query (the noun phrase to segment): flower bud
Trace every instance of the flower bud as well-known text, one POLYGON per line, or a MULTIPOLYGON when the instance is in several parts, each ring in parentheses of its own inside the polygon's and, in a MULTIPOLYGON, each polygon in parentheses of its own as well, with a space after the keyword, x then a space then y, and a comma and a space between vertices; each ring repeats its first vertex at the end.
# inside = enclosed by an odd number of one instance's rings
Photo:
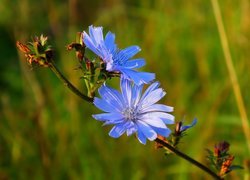
POLYGON ((51 60, 53 56, 52 48, 51 47, 47 42, 48 37, 42 35, 39 37, 34 37, 32 42, 27 43, 29 44, 24 44, 18 41, 16 43, 17 48, 22 52, 24 53, 28 64, 32 66, 35 65, 41 66, 44 67, 48 67, 49 63, 51 60))

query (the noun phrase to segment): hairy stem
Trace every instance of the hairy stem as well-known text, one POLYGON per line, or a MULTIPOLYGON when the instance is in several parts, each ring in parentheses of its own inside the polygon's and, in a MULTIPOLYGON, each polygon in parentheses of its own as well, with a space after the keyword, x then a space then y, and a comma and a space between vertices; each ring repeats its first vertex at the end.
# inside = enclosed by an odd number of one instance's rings
POLYGON ((83 94, 73 85, 67 80, 55 65, 51 60, 49 63, 49 65, 50 69, 54 72, 59 79, 64 83, 64 85, 68 87, 71 91, 82 99, 88 102, 93 103, 93 98, 87 96, 83 94))
POLYGON ((178 150, 166 142, 158 138, 154 140, 156 141, 155 142, 159 143, 160 144, 166 148, 180 157, 186 160, 192 164, 196 166, 202 170, 206 172, 211 175, 214 179, 221 180, 223 180, 223 178, 219 177, 217 174, 212 171, 207 167, 195 160, 183 153, 178 150))

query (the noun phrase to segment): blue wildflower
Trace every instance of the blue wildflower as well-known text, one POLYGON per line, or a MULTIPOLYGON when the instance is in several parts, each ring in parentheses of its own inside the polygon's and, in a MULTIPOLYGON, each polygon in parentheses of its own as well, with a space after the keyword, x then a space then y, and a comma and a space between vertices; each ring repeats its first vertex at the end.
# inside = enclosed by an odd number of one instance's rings
POLYGON ((120 72, 123 78, 127 79, 132 80, 135 84, 140 85, 144 83, 147 84, 151 82, 151 81, 155 79, 155 73, 139 72, 134 69, 136 69, 145 66, 145 60, 141 58, 135 59, 130 59, 135 55, 141 50, 138 46, 131 46, 124 49, 118 49, 115 43, 115 35, 109 31, 104 38, 103 31, 102 27, 97 27, 89 26, 89 36, 84 30, 83 35, 83 41, 87 48, 88 48, 101 58, 106 65, 106 70, 110 72, 120 72))
POLYGON ((197 118, 195 118, 192 122, 191 124, 185 126, 181 126, 180 128, 180 132, 183 132, 192 127, 195 125, 196 125, 197 121, 197 118))
POLYGON ((155 82, 148 87, 142 95, 142 91, 143 85, 138 85, 134 84, 130 81, 122 78, 120 84, 121 92, 109 87, 104 84, 99 90, 100 98, 95 97, 94 102, 95 106, 104 111, 105 113, 93 115, 94 118, 100 121, 103 121, 105 126, 109 124, 114 125, 114 126, 108 134, 112 137, 117 138, 126 132, 128 137, 136 132, 138 140, 143 144, 146 144, 146 140, 148 139, 152 141, 156 139, 158 134, 167 138, 171 132, 165 124, 174 124, 174 116, 166 112, 173 112, 173 107, 168 106, 160 104, 155 104, 166 94, 161 87, 159 89, 159 83, 155 82))
POLYGON ((175 130, 173 134, 172 135, 171 143, 175 148, 178 145, 181 139, 185 134, 184 132, 188 129, 192 127, 197 123, 197 119, 195 118, 190 125, 183 126, 183 121, 180 121, 176 123, 175 130))

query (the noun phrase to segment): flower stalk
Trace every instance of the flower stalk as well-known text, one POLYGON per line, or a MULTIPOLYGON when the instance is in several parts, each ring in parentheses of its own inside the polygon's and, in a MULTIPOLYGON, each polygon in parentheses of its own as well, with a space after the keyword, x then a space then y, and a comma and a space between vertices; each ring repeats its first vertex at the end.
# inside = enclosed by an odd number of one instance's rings
MULTIPOLYGON (((197 161, 193 159, 189 156, 176 149, 176 148, 172 146, 165 141, 158 138, 156 138, 155 141, 156 142, 160 144, 181 158, 182 158, 199 168, 204 171, 210 175, 215 179, 219 180, 223 180, 223 178, 222 178, 212 171, 207 167, 197 161)), ((52 61, 49 65, 50 69, 54 72, 59 79, 63 81, 66 86, 74 93, 84 100, 91 103, 93 102, 93 98, 88 98, 90 97, 86 96, 83 94, 68 81, 61 73, 55 65, 54 65, 52 61)))
MULTIPOLYGON (((170 151, 182 158, 186 160, 192 164, 196 166, 202 170, 206 172, 210 175, 216 179, 220 180, 224 179, 222 178, 208 168, 202 164, 183 153, 176 148, 172 146, 165 141, 158 138, 156 138, 155 141, 156 142, 160 144, 166 148, 170 151)), ((48 66, 55 74, 64 84, 64 85, 68 87, 71 91, 82 99, 90 103, 93 103, 93 98, 87 96, 81 93, 75 86, 71 84, 67 78, 63 75, 53 62, 54 61, 50 61, 48 64, 48 66)))
POLYGON ((206 172, 210 175, 215 179, 219 180, 223 180, 223 178, 222 178, 212 171, 207 167, 197 161, 193 159, 187 155, 178 150, 169 144, 165 141, 158 138, 156 138, 155 141, 156 142, 160 144, 175 154, 189 162, 202 170, 206 172))
POLYGON ((93 103, 93 98, 87 96, 82 93, 72 84, 67 79, 59 70, 55 65, 53 62, 54 61, 50 61, 48 65, 49 65, 49 67, 55 74, 64 84, 67 87, 75 94, 81 98, 82 99, 88 102, 93 103))
MULTIPOLYGON (((219 180, 223 180, 223 178, 222 178, 212 171, 207 167, 197 161, 193 159, 189 156, 176 149, 176 148, 172 146, 165 141, 158 138, 156 138, 155 141, 156 142, 160 144, 166 148, 170 151, 194 165, 204 171, 210 175, 215 179, 219 180)), ((74 93, 84 100, 91 103, 93 102, 93 98, 88 98, 90 97, 86 96, 83 94, 68 81, 62 74, 54 64, 52 61, 49 65, 50 69, 54 72, 59 79, 63 81, 66 86, 74 93)))

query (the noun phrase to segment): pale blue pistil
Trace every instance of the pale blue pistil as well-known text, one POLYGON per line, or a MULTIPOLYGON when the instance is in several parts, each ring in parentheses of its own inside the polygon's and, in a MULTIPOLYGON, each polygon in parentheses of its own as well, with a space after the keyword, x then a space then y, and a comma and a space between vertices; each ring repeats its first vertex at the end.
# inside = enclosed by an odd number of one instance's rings
POLYGON ((138 119, 138 112, 136 108, 133 108, 129 107, 125 109, 122 113, 123 114, 125 119, 127 120, 134 121, 138 119))

